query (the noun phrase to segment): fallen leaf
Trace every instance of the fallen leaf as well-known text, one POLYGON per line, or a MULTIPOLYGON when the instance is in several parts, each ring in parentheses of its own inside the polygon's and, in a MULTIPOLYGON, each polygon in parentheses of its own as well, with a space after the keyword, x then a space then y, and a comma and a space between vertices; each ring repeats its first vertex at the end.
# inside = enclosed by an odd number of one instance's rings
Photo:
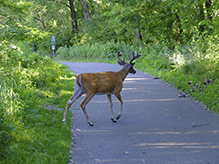
POLYGON ((68 161, 74 164, 74 161, 72 159, 68 159, 70 160, 68 161))

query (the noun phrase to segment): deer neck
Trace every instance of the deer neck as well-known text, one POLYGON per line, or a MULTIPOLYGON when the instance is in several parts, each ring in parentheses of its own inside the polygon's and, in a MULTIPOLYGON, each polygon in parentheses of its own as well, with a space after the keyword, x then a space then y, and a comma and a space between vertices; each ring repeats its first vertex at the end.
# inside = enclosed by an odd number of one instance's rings
POLYGON ((127 71, 129 71, 127 67, 125 65, 121 70, 116 73, 121 77, 122 81, 124 81, 129 72, 127 71))

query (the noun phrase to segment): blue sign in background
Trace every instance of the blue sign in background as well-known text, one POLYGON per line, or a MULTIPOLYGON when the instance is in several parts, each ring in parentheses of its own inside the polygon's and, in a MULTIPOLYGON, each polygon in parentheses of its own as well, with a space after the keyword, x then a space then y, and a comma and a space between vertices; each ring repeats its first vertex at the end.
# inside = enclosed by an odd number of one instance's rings
POLYGON ((55 42, 55 36, 52 36, 52 43, 54 46, 55 42))

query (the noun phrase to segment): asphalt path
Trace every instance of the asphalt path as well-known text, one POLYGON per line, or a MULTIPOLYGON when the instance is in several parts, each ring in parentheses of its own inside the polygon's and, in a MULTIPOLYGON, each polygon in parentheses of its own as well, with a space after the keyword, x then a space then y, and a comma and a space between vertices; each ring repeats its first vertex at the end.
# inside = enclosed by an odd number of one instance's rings
MULTIPOLYGON (((201 105, 190 98, 178 98, 179 93, 171 86, 158 79, 154 79, 150 74, 140 72, 138 69, 136 74, 129 74, 124 82, 123 90, 120 92, 124 103, 122 116, 117 123, 110 122, 110 105, 105 94, 96 96, 90 101, 86 108, 89 116, 94 125, 93 127, 89 126, 82 111, 79 106, 85 97, 83 96, 76 101, 71 108, 73 115, 72 123, 73 129, 73 134, 72 138, 74 143, 71 151, 73 158, 75 164, 219 164, 219 117, 213 113, 207 110, 201 105)), ((114 64, 90 63, 66 63, 62 62, 71 68, 75 74, 91 72, 116 71, 120 70, 121 66, 114 64)), ((116 117, 119 111, 120 103, 113 95, 114 115, 116 117)))

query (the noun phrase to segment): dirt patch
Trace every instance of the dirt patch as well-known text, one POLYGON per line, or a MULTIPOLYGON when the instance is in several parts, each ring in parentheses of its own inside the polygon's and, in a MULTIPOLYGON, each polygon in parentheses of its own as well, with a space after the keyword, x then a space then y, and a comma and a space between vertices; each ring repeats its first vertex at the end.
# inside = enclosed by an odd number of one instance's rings
POLYGON ((57 108, 57 105, 41 105, 42 107, 48 109, 49 111, 54 110, 63 111, 63 108, 57 108))

